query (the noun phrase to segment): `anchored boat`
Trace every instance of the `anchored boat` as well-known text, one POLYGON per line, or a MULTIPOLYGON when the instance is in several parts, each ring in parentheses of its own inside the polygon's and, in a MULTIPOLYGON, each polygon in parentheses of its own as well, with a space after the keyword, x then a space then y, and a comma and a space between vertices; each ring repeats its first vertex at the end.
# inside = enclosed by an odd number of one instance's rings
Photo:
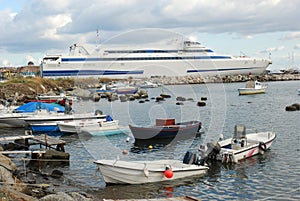
POLYGON ((270 148, 272 144, 276 137, 275 133, 271 131, 263 132, 258 132, 246 134, 246 130, 245 126, 241 125, 236 125, 235 128, 234 137, 216 142, 211 142, 207 143, 207 151, 201 150, 203 157, 204 154, 207 158, 212 159, 220 160, 225 163, 238 163, 238 161, 251 157, 258 154, 262 154, 270 148))
POLYGON ((238 91, 239 91, 239 95, 245 95, 258 94, 265 93, 265 91, 267 87, 267 85, 260 83, 262 82, 254 81, 247 81, 246 86, 245 88, 239 88, 238 91))
POLYGON ((169 138, 189 136, 194 136, 198 133, 201 128, 201 122, 197 121, 192 121, 177 123, 175 123, 175 119, 171 118, 172 119, 156 119, 156 125, 148 127, 141 127, 130 125, 129 126, 130 129, 133 135, 136 140, 147 140, 154 139, 169 138))
POLYGON ((93 162, 98 165, 98 167, 101 172, 105 182, 113 184, 139 184, 148 183, 159 182, 178 179, 198 175, 202 175, 206 173, 209 168, 204 165, 190 164, 186 164, 181 161, 177 160, 165 160, 143 161, 133 161, 111 160, 98 160, 93 162))

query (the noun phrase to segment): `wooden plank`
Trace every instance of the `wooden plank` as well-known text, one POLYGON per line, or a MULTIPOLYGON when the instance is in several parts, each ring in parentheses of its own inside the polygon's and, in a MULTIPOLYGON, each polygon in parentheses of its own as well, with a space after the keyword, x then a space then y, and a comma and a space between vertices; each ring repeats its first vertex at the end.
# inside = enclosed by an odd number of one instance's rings
POLYGON ((10 137, 12 136, 8 137, 2 137, 1 136, 0 141, 10 141, 22 139, 30 139, 36 137, 32 135, 25 135, 23 136, 16 136, 10 137))
POLYGON ((38 153, 42 153, 42 154, 47 152, 45 151, 22 151, 18 150, 20 151, 0 151, 0 154, 25 154, 38 153))
POLYGON ((33 136, 35 137, 31 139, 34 140, 44 145, 50 146, 55 145, 62 144, 60 145, 65 145, 66 143, 65 141, 52 137, 49 136, 45 134, 42 134, 38 136, 33 136))

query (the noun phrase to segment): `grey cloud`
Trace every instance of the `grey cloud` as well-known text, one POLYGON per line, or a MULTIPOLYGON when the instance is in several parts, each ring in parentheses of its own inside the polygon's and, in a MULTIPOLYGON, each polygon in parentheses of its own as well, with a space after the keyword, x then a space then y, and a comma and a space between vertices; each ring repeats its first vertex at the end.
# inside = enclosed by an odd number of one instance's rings
POLYGON ((277 4, 270 1, 264 1, 258 0, 245 2, 241 1, 214 0, 208 1, 185 1, 175 0, 171 1, 133 0, 122 1, 116 0, 95 0, 79 1, 81 0, 50 1, 32 0, 20 11, 12 21, 4 17, 9 14, 0 11, 1 19, 0 29, 5 31, 0 32, 1 48, 5 47, 9 51, 44 51, 51 48, 64 48, 74 42, 79 35, 85 36, 87 41, 91 42, 95 41, 92 36, 91 32, 95 32, 98 26, 100 30, 104 41, 111 39, 112 34, 121 33, 132 30, 147 28, 160 28, 167 29, 171 31, 175 30, 184 33, 191 30, 206 33, 235 33, 243 35, 256 34, 272 32, 287 32, 300 30, 300 23, 295 23, 293 19, 300 19, 300 15, 298 9, 300 6, 300 1, 296 0, 284 1, 278 1, 277 4), (56 27, 59 38, 43 38, 42 35, 47 30, 54 27, 46 21, 50 16, 67 14, 71 16, 72 22, 62 27, 56 27))

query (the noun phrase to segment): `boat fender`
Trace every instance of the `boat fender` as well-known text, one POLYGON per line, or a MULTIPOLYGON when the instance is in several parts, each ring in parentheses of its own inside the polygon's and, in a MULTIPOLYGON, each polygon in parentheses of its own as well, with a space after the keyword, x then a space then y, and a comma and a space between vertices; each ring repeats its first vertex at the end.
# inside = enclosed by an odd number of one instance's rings
POLYGON ((173 172, 169 167, 166 167, 166 170, 164 172, 165 177, 169 179, 173 177, 174 173, 173 172))
POLYGON ((266 151, 267 149, 266 144, 262 142, 259 142, 259 149, 263 151, 266 151))

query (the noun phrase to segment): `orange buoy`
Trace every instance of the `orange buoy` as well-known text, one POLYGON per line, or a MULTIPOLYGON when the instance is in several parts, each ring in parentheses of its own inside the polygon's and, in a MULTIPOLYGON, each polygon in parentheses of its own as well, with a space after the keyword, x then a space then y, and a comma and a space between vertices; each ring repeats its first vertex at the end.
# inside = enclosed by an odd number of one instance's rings
POLYGON ((168 170, 165 170, 164 174, 166 178, 172 178, 174 174, 172 170, 170 169, 166 169, 168 170))

